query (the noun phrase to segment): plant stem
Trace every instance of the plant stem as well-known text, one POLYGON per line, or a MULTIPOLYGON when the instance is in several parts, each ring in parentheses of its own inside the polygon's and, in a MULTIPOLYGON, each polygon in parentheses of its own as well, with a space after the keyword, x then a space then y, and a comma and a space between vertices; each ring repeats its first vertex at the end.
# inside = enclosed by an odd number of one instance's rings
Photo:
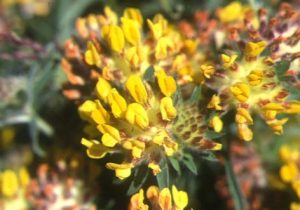
POLYGON ((236 210, 244 210, 244 206, 242 193, 241 193, 239 185, 237 181, 233 170, 232 163, 228 154, 226 154, 225 159, 225 168, 226 176, 228 181, 229 189, 233 198, 235 209, 236 210))

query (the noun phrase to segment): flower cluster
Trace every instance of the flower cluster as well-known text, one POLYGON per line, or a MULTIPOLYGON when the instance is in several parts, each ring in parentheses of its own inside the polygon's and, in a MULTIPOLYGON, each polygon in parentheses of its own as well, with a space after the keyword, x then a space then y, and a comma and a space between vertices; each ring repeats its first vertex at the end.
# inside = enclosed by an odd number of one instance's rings
MULTIPOLYGON (((65 56, 62 62, 62 66, 70 82, 65 87, 64 93, 68 98, 85 101, 79 106, 79 112, 82 119, 90 123, 85 129, 90 139, 82 138, 82 144, 86 146, 88 156, 92 158, 102 158, 108 153, 121 153, 126 157, 122 163, 107 163, 107 168, 115 170, 116 176, 122 179, 130 176, 132 168, 145 162, 155 175, 160 172, 160 161, 166 156, 172 156, 184 147, 180 146, 183 142, 188 146, 203 149, 221 149, 221 145, 211 141, 204 134, 207 129, 204 117, 198 111, 197 106, 186 106, 176 104, 175 93, 181 97, 174 77, 169 76, 188 62, 188 55, 195 52, 196 46, 194 42, 185 40, 167 21, 162 15, 157 15, 151 20, 147 20, 150 33, 143 34, 143 19, 139 10, 131 8, 125 10, 120 20, 110 8, 106 7, 103 15, 90 15, 86 18, 79 18, 76 23, 79 38, 86 46, 82 53, 80 45, 73 39, 68 40, 65 45, 65 56)), ((216 131, 221 131, 220 121, 214 119, 213 124, 216 131)), ((206 77, 210 76, 213 70, 203 66, 206 77)))
POLYGON ((294 10, 287 4, 282 4, 276 16, 271 18, 267 17, 265 9, 261 9, 257 15, 249 6, 244 6, 237 2, 233 2, 227 6, 218 10, 217 15, 220 22, 215 23, 214 19, 208 19, 204 13, 196 13, 195 17, 200 16, 202 21, 200 25, 196 18, 196 29, 184 22, 184 27, 180 27, 182 32, 185 36, 194 36, 199 38, 210 37, 204 41, 210 43, 215 43, 217 50, 216 56, 208 55, 199 67, 194 69, 192 74, 197 75, 197 72, 202 72, 206 79, 204 84, 217 92, 212 97, 208 108, 219 112, 218 116, 212 119, 215 125, 220 125, 214 130, 218 131, 221 127, 220 118, 222 111, 230 111, 233 107, 236 111, 236 120, 238 136, 242 139, 248 141, 253 138, 253 131, 248 127, 254 123, 250 112, 257 112, 263 117, 267 125, 277 134, 283 134, 283 125, 287 122, 288 118, 278 118, 277 116, 283 113, 294 114, 299 114, 299 102, 294 100, 288 100, 289 90, 282 78, 284 76, 282 72, 286 71, 287 75, 294 76, 287 81, 293 82, 298 80, 295 70, 299 69, 297 58, 298 45, 297 27, 299 23, 299 12, 294 10), (209 33, 208 37, 204 33, 209 33), (285 68, 283 63, 287 63, 285 68))
MULTIPOLYGON (((175 209, 178 210, 183 210, 188 204, 188 197, 187 193, 183 191, 179 191, 173 184, 172 189, 172 193, 169 188, 164 188, 160 190, 157 186, 152 185, 147 189, 146 196, 148 200, 149 200, 151 204, 151 208, 149 209, 165 210, 175 209)), ((139 192, 133 195, 132 196, 130 201, 129 210, 133 210, 137 209, 144 210, 148 210, 150 205, 145 204, 144 201, 145 197, 143 189, 140 189, 139 192)))

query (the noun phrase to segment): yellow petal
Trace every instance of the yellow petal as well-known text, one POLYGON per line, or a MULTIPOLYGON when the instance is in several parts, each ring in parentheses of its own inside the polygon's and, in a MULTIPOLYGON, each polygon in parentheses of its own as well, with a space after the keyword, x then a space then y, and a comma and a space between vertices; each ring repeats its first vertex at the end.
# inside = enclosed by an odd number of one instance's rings
POLYGON ((110 125, 106 124, 101 124, 97 126, 97 129, 103 134, 107 133, 115 139, 119 141, 121 139, 120 134, 118 129, 110 125))
POLYGON ((88 43, 87 49, 84 55, 85 60, 87 64, 92 65, 94 65, 98 67, 101 67, 101 59, 100 55, 97 50, 94 44, 90 41, 88 43))
POLYGON ((176 89, 176 83, 173 77, 169 76, 167 76, 164 70, 160 67, 156 66, 155 69, 155 75, 157 78, 158 84, 161 91, 164 95, 169 97, 173 95, 175 93, 176 89))
POLYGON ((218 11, 217 15, 221 22, 225 23, 234 21, 239 20, 244 17, 243 10, 241 3, 237 1, 234 1, 232 2, 223 8, 218 10, 218 11))
POLYGON ((287 182, 291 182, 296 179, 299 173, 297 165, 293 162, 290 162, 285 165, 281 167, 280 172, 280 176, 283 181, 287 182))
POLYGON ((146 196, 149 200, 153 201, 157 201, 159 196, 159 188, 157 186, 153 185, 151 186, 147 189, 146 196))
POLYGON ((172 193, 174 201, 175 204, 178 209, 179 210, 183 210, 188 204, 188 196, 186 192, 182 191, 178 191, 176 187, 176 186, 173 185, 172 188, 172 193))
POLYGON ((205 78, 210 79, 213 74, 214 74, 215 70, 215 68, 213 66, 204 64, 200 66, 200 69, 205 78))
POLYGON ((126 86, 127 89, 136 102, 143 104, 144 104, 147 102, 148 96, 145 85, 143 83, 140 77, 141 76, 135 75, 131 75, 126 82, 125 86, 126 86))
POLYGON ((114 116, 114 117, 119 118, 121 117, 123 113, 127 110, 127 105, 126 101, 119 93, 114 87, 110 92, 108 96, 108 101, 111 107, 112 112, 114 116))
POLYGON ((259 70, 252 70, 248 76, 247 76, 249 84, 253 86, 255 86, 261 84, 263 77, 263 72, 259 70))
POLYGON ((100 77, 96 85, 96 93, 98 97, 106 102, 107 101, 107 97, 109 94, 111 90, 112 89, 110 84, 104 79, 100 77))
POLYGON ((110 117, 109 113, 105 110, 99 100, 97 100, 95 101, 96 105, 96 109, 92 111, 91 116, 91 117, 95 123, 96 122, 97 124, 101 124, 109 122, 110 117))
POLYGON ((221 101, 220 97, 214 94, 211 99, 207 107, 207 108, 211 108, 217 110, 222 110, 222 107, 220 105, 221 101))
POLYGON ((225 68, 229 68, 233 66, 232 65, 236 62, 234 61, 239 57, 236 55, 231 55, 221 54, 221 58, 223 63, 223 65, 225 68))
POLYGON ((9 198, 14 196, 17 192, 19 188, 18 181, 16 173, 12 170, 5 170, 2 175, 2 179, 1 188, 2 193, 4 196, 9 198))
POLYGON ((265 48, 266 47, 266 43, 265 41, 262 41, 258 42, 249 42, 246 44, 245 51, 245 56, 249 58, 255 57, 259 55, 265 48))
POLYGON ((142 105, 137 103, 133 103, 129 105, 126 114, 126 119, 130 124, 139 126, 140 128, 144 129, 148 127, 149 123, 149 119, 146 111, 142 105))
POLYGON ((112 50, 117 52, 120 53, 124 47, 125 43, 124 34, 122 30, 119 26, 115 25, 110 25, 109 27, 109 31, 107 39, 109 45, 112 50))
POLYGON ((96 110, 97 106, 95 102, 90 100, 86 100, 82 105, 80 105, 78 109, 80 117, 84 120, 89 120, 92 112, 95 110, 96 110))
POLYGON ((95 140, 88 140, 84 138, 81 139, 81 144, 82 144, 87 147, 87 153, 88 157, 92 158, 93 159, 98 159, 102 158, 106 155, 109 150, 102 145, 101 145, 99 141, 95 140))
POLYGON ((248 100, 250 93, 250 87, 245 83, 239 82, 241 83, 237 83, 231 87, 230 88, 231 93, 233 94, 238 101, 242 102, 246 102, 248 100))
POLYGON ((101 143, 102 142, 104 146, 109 147, 114 147, 118 142, 118 140, 116 139, 108 133, 107 133, 103 134, 103 135, 101 139, 101 143))
POLYGON ((130 19, 135 20, 140 24, 140 27, 143 23, 143 17, 139 9, 133 8, 127 8, 124 10, 123 17, 130 19))
POLYGON ((223 127, 223 123, 219 116, 213 116, 209 123, 209 124, 214 130, 214 131, 218 133, 221 132, 221 131, 223 127))
POLYGON ((248 141, 252 140, 253 136, 253 133, 249 127, 245 124, 240 124, 236 125, 238 126, 238 134, 239 138, 244 139, 242 140, 248 141))
POLYGON ((253 124, 253 120, 248 110, 244 108, 239 108, 238 107, 236 116, 235 118, 235 122, 241 124, 253 124))
POLYGON ((160 37, 158 41, 155 48, 155 58, 161 60, 159 59, 163 59, 167 57, 168 53, 168 49, 172 47, 172 42, 170 38, 166 37, 160 37))
POLYGON ((159 195, 159 206, 160 206, 162 210, 171 210, 172 206, 172 200, 170 190, 168 188, 164 188, 164 190, 163 188, 159 195))
POLYGON ((162 117, 163 120, 170 121, 170 120, 175 118, 177 114, 177 110, 176 109, 173 105, 173 100, 169 97, 165 97, 161 99, 160 104, 160 110, 162 117))
POLYGON ((155 176, 159 173, 161 172, 161 168, 160 168, 159 164, 158 164, 154 162, 150 162, 148 165, 148 168, 152 169, 152 171, 155 176))
POLYGON ((140 31, 140 26, 138 22, 134 20, 126 18, 122 17, 124 18, 121 18, 122 23, 122 27, 124 35, 126 39, 129 43, 133 45, 137 45, 140 41, 141 32, 140 31))
POLYGON ((132 164, 128 163, 119 164, 113 163, 107 163, 106 166, 108 169, 115 170, 116 177, 117 177, 122 180, 130 176, 131 174, 131 168, 133 167, 132 164))
POLYGON ((131 197, 130 202, 129 210, 148 210, 148 205, 144 204, 144 193, 143 189, 140 189, 138 193, 135 194, 131 197))

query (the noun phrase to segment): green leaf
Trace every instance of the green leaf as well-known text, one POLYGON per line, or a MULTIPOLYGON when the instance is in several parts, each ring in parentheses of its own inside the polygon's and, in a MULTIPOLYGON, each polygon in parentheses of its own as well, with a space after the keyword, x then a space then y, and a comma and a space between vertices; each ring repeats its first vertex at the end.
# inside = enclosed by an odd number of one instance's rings
POLYGON ((146 181, 149 174, 148 168, 144 166, 143 166, 136 169, 134 174, 134 178, 130 185, 128 190, 127 191, 127 195, 131 195, 138 191, 142 186, 145 182, 146 181))
POLYGON ((225 133, 219 133, 212 131, 209 130, 205 132, 205 136, 209 139, 216 139, 221 137, 225 135, 225 133))
POLYGON ((149 66, 146 70, 143 76, 143 79, 150 82, 154 82, 154 70, 153 66, 149 66))
POLYGON ((178 174, 181 175, 181 169, 179 164, 178 159, 171 157, 169 158, 168 158, 171 164, 171 165, 178 174))
POLYGON ((288 69, 289 69, 290 63, 290 62, 286 60, 282 60, 282 61, 276 63, 275 66, 275 70, 277 75, 280 80, 284 79, 286 76, 285 74, 288 69))
POLYGON ((181 90, 182 89, 178 86, 177 86, 176 90, 173 96, 173 103, 177 106, 182 105, 183 103, 182 95, 181 90))
POLYGON ((164 160, 164 166, 161 168, 161 172, 156 175, 157 182, 160 189, 162 189, 166 187, 169 187, 170 182, 169 171, 168 165, 164 160))
POLYGON ((182 160, 184 164, 193 174, 197 175, 197 167, 194 161, 194 159, 192 155, 187 153, 185 153, 182 160))
POLYGON ((190 103, 197 103, 201 98, 201 88, 200 86, 196 86, 194 89, 192 94, 189 100, 190 103))

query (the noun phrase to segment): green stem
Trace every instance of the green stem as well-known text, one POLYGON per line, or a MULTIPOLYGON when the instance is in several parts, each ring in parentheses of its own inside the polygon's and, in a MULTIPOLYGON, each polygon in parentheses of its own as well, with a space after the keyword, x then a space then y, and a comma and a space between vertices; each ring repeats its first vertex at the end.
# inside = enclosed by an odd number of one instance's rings
POLYGON ((229 189, 233 198, 234 202, 235 210, 244 210, 244 206, 242 193, 241 193, 239 185, 237 181, 233 170, 232 163, 230 159, 230 157, 227 153, 225 160, 225 168, 226 176, 228 181, 229 189))

